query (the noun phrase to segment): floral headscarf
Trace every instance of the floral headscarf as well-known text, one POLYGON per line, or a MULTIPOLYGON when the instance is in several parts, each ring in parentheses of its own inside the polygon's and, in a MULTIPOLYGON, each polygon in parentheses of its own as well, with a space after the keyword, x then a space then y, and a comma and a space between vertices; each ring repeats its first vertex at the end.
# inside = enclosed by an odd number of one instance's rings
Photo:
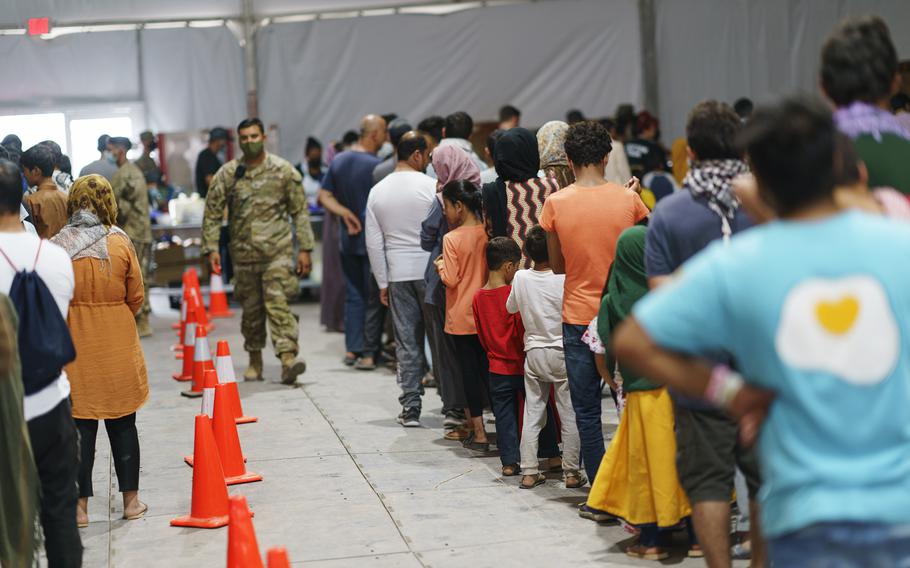
POLYGON ((544 124, 538 131, 536 136, 540 158, 540 167, 543 169, 553 165, 568 165, 568 161, 564 146, 569 127, 567 123, 560 121, 551 121, 544 124))
POLYGON ((103 226, 109 228, 116 224, 118 210, 116 200, 111 186, 107 179, 97 174, 91 174, 77 179, 70 189, 67 206, 67 212, 70 217, 80 211, 86 211, 95 215, 103 226))

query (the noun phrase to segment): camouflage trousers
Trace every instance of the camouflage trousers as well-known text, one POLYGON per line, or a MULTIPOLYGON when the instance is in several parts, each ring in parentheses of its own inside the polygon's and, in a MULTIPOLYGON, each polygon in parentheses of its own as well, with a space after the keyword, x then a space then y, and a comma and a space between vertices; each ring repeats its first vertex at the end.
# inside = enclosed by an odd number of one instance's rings
POLYGON ((147 318, 151 311, 149 297, 149 275, 151 266, 152 254, 152 243, 134 242, 134 247, 140 266, 143 281, 144 291, 144 300, 142 306, 136 316, 138 318, 143 317, 147 318))
POLYGON ((241 331, 244 337, 246 351, 259 351, 265 347, 267 318, 275 354, 291 353, 296 356, 299 350, 298 343, 299 330, 297 320, 290 310, 288 300, 299 293, 299 281, 295 273, 290 253, 266 262, 251 264, 234 263, 234 298, 241 303, 242 311, 241 331))

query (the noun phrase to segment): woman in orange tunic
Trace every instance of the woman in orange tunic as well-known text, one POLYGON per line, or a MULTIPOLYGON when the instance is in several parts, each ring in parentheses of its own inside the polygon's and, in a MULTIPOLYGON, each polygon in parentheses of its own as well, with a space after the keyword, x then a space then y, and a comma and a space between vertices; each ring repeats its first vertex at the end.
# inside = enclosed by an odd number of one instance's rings
POLYGON ((68 201, 69 222, 52 241, 63 247, 73 260, 75 288, 67 321, 77 353, 77 359, 65 368, 71 384, 72 410, 81 439, 81 460, 78 478, 79 486, 78 524, 81 528, 88 525, 87 501, 93 494, 91 482, 98 422, 104 420, 110 442, 120 490, 123 494, 124 518, 130 520, 141 518, 149 508, 138 499, 140 452, 135 413, 148 399, 147 371, 137 332, 134 316, 144 302, 143 283, 139 263, 129 237, 114 225, 117 214, 116 202, 109 182, 98 174, 78 178, 71 189, 68 201))

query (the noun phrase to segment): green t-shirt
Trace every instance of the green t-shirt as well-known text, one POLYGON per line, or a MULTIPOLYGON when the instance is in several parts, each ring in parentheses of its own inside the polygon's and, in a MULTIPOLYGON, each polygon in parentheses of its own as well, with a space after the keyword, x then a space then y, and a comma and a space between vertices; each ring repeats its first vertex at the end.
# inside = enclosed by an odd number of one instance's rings
POLYGON ((863 134, 854 139, 854 144, 858 154, 865 164, 869 174, 869 184, 870 188, 881 187, 891 187, 906 195, 910 195, 910 141, 892 133, 881 133, 880 140, 876 140, 872 134, 863 134))

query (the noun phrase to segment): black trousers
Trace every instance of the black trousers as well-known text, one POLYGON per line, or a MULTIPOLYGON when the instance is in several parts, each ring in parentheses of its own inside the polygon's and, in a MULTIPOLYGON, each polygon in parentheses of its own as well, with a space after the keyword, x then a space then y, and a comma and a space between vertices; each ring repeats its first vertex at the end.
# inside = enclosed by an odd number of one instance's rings
POLYGON ((455 342, 456 352, 460 362, 465 394, 472 417, 481 417, 487 400, 488 400, 489 386, 488 358, 476 334, 466 335, 449 335, 455 342))
MULTIPOLYGON (((104 421, 111 447, 120 492, 138 490, 140 461, 140 452, 137 429, 135 424, 136 414, 132 414, 116 419, 108 419, 104 421)), ((78 477, 79 487, 79 497, 93 497, 92 474, 98 425, 98 421, 89 419, 75 419, 80 434, 81 444, 81 460, 78 477)))
POLYGON ((45 545, 49 568, 78 568, 82 566, 82 545, 76 521, 77 495, 76 481, 79 461, 77 436, 68 399, 58 404, 52 411, 28 421, 28 426, 33 453, 41 484, 41 510, 40 517, 44 533, 45 545))

